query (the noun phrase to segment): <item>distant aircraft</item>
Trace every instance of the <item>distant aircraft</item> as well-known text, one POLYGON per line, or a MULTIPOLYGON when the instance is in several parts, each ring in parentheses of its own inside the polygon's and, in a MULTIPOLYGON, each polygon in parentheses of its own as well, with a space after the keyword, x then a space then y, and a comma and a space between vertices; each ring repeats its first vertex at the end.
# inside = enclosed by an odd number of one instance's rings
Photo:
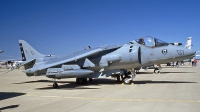
MULTIPOLYGON (((193 58, 197 58, 195 59, 200 60, 200 51, 196 51, 196 54, 193 56, 187 59, 183 60, 185 62, 191 62, 192 57, 193 58)), ((185 47, 189 49, 191 49, 193 45, 192 44, 192 37, 188 37, 187 43, 186 43, 185 47)))
POLYGON ((198 60, 200 60, 200 51, 197 51, 195 57, 194 58, 198 60))
MULTIPOLYGON (((20 59, 16 59, 18 58, 14 59, 6 59, 0 60, 0 67, 1 69, 3 64, 4 65, 5 64, 7 69, 12 69, 10 70, 17 68, 16 64, 17 65, 19 63, 24 62, 19 60, 22 60, 20 59)), ((0 53, 3 53, 5 51, 1 50, 0 49, 0 53)), ((14 57, 12 56, 8 56, 9 57, 14 57)), ((0 54, 0 56, 1 56, 1 55, 0 54)), ((4 56, 5 56, 5 55, 4 54, 4 56)), ((6 57, 7 57, 7 56, 6 56, 6 57)))
POLYGON ((0 68, 2 68, 2 65, 5 65, 7 69, 11 69, 11 70, 19 67, 17 65, 19 64, 17 63, 21 63, 24 62, 19 60, 21 59, 6 59, 4 60, 0 60, 0 68))
POLYGON ((17 67, 18 63, 22 63, 24 61, 12 61, 10 60, 5 62, 7 70, 8 69, 12 69, 10 70, 17 68, 18 66, 17 67))
POLYGON ((46 75, 46 77, 54 79, 53 87, 57 89, 58 85, 55 79, 70 78, 76 78, 76 84, 82 84, 87 83, 87 78, 99 78, 106 77, 120 73, 126 76, 122 79, 124 83, 130 83, 135 77, 135 72, 134 68, 156 64, 167 63, 173 61, 182 60, 187 58, 195 54, 195 51, 190 50, 182 47, 172 45, 156 38, 150 37, 144 37, 129 42, 123 45, 116 45, 102 46, 94 48, 91 48, 72 53, 63 57, 53 56, 47 56, 42 54, 38 52, 26 42, 23 40, 19 40, 19 41, 23 62, 16 65, 19 67, 23 65, 25 69, 23 72, 28 76, 35 76, 46 75))
POLYGON ((187 49, 191 49, 192 43, 192 37, 188 37, 188 38, 187 42, 185 46, 187 49))
POLYGON ((197 51, 195 56, 198 57, 200 57, 200 51, 197 51))
POLYGON ((0 49, 0 53, 3 53, 5 51, 1 50, 0 49))
MULTIPOLYGON (((16 66, 16 63, 20 63, 23 61, 18 61, 21 59, 3 59, 5 60, 0 60, 0 67, 1 69, 3 64, 4 65, 5 64, 7 69, 11 69, 16 68, 15 64, 16 66)), ((0 50, 0 53, 3 53, 5 51, 0 50)), ((9 55, 8 57, 10 57, 9 55)), ((1 55, 0 54, 0 56, 1 56, 1 55)), ((4 56, 5 56, 5 55, 4 54, 4 56)))

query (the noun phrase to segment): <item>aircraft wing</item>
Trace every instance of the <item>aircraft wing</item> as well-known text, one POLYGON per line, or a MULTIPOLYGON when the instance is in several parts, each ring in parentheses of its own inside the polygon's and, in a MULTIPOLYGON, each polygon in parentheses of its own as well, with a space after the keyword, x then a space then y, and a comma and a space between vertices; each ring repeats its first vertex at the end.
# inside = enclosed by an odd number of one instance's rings
POLYGON ((116 47, 107 48, 103 47, 95 48, 87 50, 81 50, 83 51, 76 52, 67 56, 54 60, 50 61, 40 65, 36 66, 32 68, 31 67, 31 72, 35 72, 39 70, 43 70, 48 68, 52 68, 52 67, 68 63, 69 62, 75 62, 80 59, 91 57, 97 57, 97 54, 102 53, 107 51, 112 50, 119 48, 119 46, 114 46, 116 47))

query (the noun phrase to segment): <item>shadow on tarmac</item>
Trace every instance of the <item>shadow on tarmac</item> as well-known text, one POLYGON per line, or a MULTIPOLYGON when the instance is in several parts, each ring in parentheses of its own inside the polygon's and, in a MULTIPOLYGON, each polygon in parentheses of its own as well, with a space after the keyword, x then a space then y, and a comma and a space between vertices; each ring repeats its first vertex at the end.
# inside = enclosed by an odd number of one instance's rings
POLYGON ((11 98, 16 97, 23 95, 27 94, 26 93, 22 93, 12 92, 0 92, 0 101, 3 100, 11 98))
MULTIPOLYGON (((55 88, 57 89, 66 89, 70 90, 79 89, 101 89, 97 87, 96 88, 92 87, 88 87, 90 86, 94 86, 109 85, 114 85, 123 83, 121 82, 117 82, 116 79, 95 79, 92 81, 88 81, 88 83, 86 84, 76 84, 76 82, 74 81, 57 81, 58 85, 58 88, 55 88)), ((180 81, 157 81, 147 80, 143 80, 141 81, 133 81, 134 84, 171 84, 188 83, 199 83, 197 82, 180 81)), ((28 82, 14 83, 17 84, 34 83, 39 83, 43 82, 52 84, 47 86, 49 87, 35 88, 37 90, 42 90, 55 89, 54 87, 53 89, 52 85, 53 85, 52 81, 46 80, 38 80, 36 81, 26 81, 28 82)))
MULTIPOLYGON (((58 89, 66 89, 70 90, 79 89, 99 89, 101 88, 88 87, 91 86, 99 86, 109 84, 107 85, 121 84, 121 82, 118 82, 114 79, 95 79, 92 81, 88 81, 87 84, 76 84, 76 82, 74 81, 57 81, 58 85, 58 88, 55 88, 58 89)), ((38 90, 42 90, 55 89, 52 87, 53 83, 51 81, 51 85, 47 85, 50 87, 39 88, 35 88, 38 90)))
MULTIPOLYGON (((160 74, 167 74, 170 73, 168 74, 175 73, 198 73, 196 72, 162 72, 161 70, 160 74)), ((135 74, 153 74, 153 72, 149 71, 145 71, 147 72, 138 72, 135 74)), ((157 74, 157 73, 156 72, 156 74, 157 74)))
POLYGON ((197 83, 199 82, 194 82, 180 81, 154 81, 150 80, 146 80, 144 81, 133 81, 134 84, 171 84, 184 83, 197 83))
POLYGON ((0 108, 0 111, 10 109, 16 108, 20 105, 11 105, 9 106, 8 106, 0 108))
POLYGON ((37 80, 35 81, 29 81, 17 83, 12 83, 15 84, 21 84, 32 83, 45 82, 53 82, 49 80, 37 80))

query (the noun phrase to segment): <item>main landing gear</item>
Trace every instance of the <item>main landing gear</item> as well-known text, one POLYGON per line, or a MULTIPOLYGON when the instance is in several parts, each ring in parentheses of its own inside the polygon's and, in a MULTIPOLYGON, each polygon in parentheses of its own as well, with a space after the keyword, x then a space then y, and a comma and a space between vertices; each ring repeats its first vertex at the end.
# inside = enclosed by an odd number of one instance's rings
POLYGON ((87 82, 87 78, 76 78, 76 83, 79 84, 86 84, 87 82))
POLYGON ((154 73, 160 73, 160 72, 159 68, 155 68, 154 71, 154 73))

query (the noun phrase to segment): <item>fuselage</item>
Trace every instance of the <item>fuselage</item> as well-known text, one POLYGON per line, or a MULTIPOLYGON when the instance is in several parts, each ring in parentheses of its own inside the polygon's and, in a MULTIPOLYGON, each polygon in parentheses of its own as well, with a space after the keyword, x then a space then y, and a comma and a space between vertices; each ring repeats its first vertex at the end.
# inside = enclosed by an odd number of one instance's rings
MULTIPOLYGON (((83 50, 64 56, 60 57, 53 55, 42 55, 32 48, 26 42, 20 41, 31 50, 23 49, 22 50, 22 53, 24 53, 23 51, 26 50, 25 54, 30 61, 26 62, 25 68, 24 72, 29 76, 38 75, 45 75, 50 78, 59 78, 80 77, 91 74, 89 76, 100 77, 103 73, 108 76, 112 74, 112 70, 113 71, 117 72, 118 70, 125 69, 139 68, 140 67, 156 64, 166 63, 186 59, 194 55, 195 51, 178 46, 174 46, 155 38, 148 37, 137 39, 121 46, 119 45, 102 46, 83 50), (38 58, 29 59, 34 56, 38 58)), ((21 46, 22 49, 22 43, 21 46)))
MULTIPOLYGON (((83 60, 86 60, 84 59, 80 59, 72 61, 68 63, 65 63, 66 65, 75 64, 79 65, 81 69, 86 69, 91 70, 95 72, 99 72, 103 67, 105 71, 117 69, 121 69, 136 68, 143 66, 146 66, 154 64, 168 63, 168 62, 181 60, 186 59, 190 56, 194 54, 195 52, 179 46, 168 45, 168 46, 153 47, 149 47, 144 45, 136 44, 138 43, 135 43, 131 44, 123 44, 125 45, 118 47, 120 46, 113 47, 104 51, 102 49, 102 52, 97 55, 88 57, 88 59, 96 66, 92 67, 83 67, 83 60)), ((47 64, 54 63, 65 58, 69 57, 73 57, 74 54, 76 54, 76 53, 72 53, 72 54, 61 57, 54 56, 50 57, 45 57, 41 63, 34 67, 40 66, 40 64, 47 64)), ((45 75, 47 70, 46 68, 45 70, 37 71, 37 75, 45 75)), ((60 69, 61 65, 60 65, 59 65, 55 67, 60 69)), ((83 51, 79 51, 79 53, 81 53, 85 51, 84 49, 83 51)), ((105 49, 104 47, 100 47, 98 48, 105 49)), ((110 48, 107 46, 106 46, 106 47, 110 48)))

